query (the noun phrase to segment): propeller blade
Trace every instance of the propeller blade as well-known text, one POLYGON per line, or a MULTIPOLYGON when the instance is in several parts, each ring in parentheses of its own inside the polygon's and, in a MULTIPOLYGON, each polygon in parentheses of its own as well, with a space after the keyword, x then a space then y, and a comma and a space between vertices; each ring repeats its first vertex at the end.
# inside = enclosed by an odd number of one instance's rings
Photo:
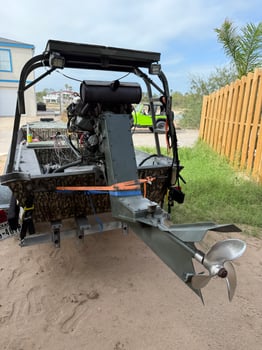
POLYGON ((227 273, 226 281, 227 285, 229 301, 232 301, 233 297, 234 296, 237 284, 237 279, 235 269, 233 265, 230 261, 226 261, 224 264, 224 268, 226 269, 227 273))
POLYGON ((225 261, 230 261, 239 258, 244 252, 246 248, 246 244, 244 241, 237 239, 226 239, 228 240, 220 241, 214 244, 206 254, 204 259, 207 265, 211 266, 212 265, 223 265, 225 261))
POLYGON ((200 290, 207 285, 211 278, 217 276, 226 280, 227 285, 228 295, 229 301, 232 301, 236 289, 237 283, 236 273, 233 265, 231 261, 236 259, 241 256, 244 252, 246 248, 246 244, 244 241, 237 239, 227 239, 229 240, 220 241, 214 244, 204 256, 201 251, 196 252, 194 258, 204 266, 206 267, 209 272, 209 275, 201 274, 193 275, 189 281, 193 289, 200 290))
POLYGON ((192 287, 195 289, 201 289, 206 286, 212 277, 211 275, 207 275, 200 274, 192 276, 191 283, 192 287))

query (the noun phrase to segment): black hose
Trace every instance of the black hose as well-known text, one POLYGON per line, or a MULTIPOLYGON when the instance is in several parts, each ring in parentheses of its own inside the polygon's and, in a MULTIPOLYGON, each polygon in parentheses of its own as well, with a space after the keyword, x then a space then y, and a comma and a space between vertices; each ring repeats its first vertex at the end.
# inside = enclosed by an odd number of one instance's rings
POLYGON ((65 165, 63 166, 62 166, 54 171, 54 173, 58 173, 64 171, 65 169, 70 167, 73 166, 80 165, 78 164, 82 163, 82 159, 80 159, 76 161, 65 165))

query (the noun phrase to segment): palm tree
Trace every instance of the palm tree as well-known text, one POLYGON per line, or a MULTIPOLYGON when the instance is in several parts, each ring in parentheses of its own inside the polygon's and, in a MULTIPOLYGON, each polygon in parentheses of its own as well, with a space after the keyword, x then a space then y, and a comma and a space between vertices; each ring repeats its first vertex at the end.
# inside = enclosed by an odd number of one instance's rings
POLYGON ((215 28, 215 32, 217 33, 218 40, 223 46, 225 53, 232 61, 236 69, 238 77, 240 78, 250 72, 254 71, 256 67, 262 66, 262 22, 260 22, 256 25, 252 23, 250 23, 243 27, 238 30, 238 28, 234 26, 232 22, 226 19, 220 28, 215 28))

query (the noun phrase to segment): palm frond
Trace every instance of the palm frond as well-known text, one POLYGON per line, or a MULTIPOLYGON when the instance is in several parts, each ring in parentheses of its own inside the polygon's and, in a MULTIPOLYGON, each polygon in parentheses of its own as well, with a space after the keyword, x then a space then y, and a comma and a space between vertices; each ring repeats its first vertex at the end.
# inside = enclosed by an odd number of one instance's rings
POLYGON ((237 32, 237 28, 233 26, 233 23, 227 19, 226 19, 222 25, 221 28, 215 28, 215 32, 217 33, 218 40, 223 46, 225 52, 228 57, 234 60, 238 56, 239 40, 239 35, 237 32))
POLYGON ((250 23, 241 29, 242 34, 239 42, 243 60, 243 69, 247 75, 247 73, 254 70, 257 66, 261 65, 262 49, 262 22, 257 25, 250 23))
POLYGON ((215 31, 217 34, 218 41, 222 44, 226 55, 231 59, 235 66, 240 79, 244 75, 253 70, 257 67, 262 65, 262 21, 256 25, 252 23, 249 23, 238 31, 237 27, 234 27, 232 22, 226 19, 220 28, 216 28, 215 31))

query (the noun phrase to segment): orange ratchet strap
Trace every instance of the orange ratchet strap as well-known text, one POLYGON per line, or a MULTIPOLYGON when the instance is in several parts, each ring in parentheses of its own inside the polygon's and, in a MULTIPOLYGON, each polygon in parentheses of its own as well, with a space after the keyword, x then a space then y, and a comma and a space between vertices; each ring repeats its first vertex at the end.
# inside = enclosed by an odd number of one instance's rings
POLYGON ((106 186, 62 186, 56 187, 57 190, 64 191, 106 191, 104 192, 113 191, 120 191, 137 190, 139 189, 141 184, 144 184, 144 195, 145 197, 146 189, 146 183, 151 184, 155 179, 155 177, 148 177, 144 179, 141 179, 133 180, 117 183, 112 185, 106 186))
POLYGON ((169 152, 171 148, 169 137, 168 132, 169 132, 169 128, 168 121, 166 118, 165 127, 165 138, 166 140, 167 152, 169 152))

